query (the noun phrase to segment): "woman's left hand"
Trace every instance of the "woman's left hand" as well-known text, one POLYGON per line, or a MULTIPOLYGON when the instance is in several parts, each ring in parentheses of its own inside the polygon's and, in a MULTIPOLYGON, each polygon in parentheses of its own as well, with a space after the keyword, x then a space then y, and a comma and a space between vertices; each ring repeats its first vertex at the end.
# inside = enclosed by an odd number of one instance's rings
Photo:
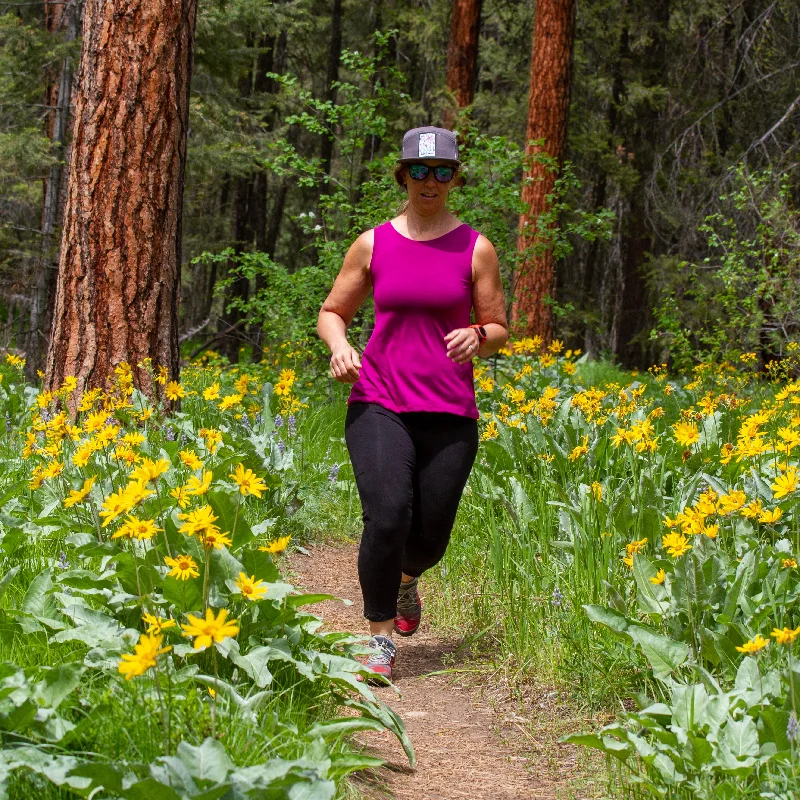
POLYGON ((456 329, 447 334, 444 338, 447 343, 447 357, 459 364, 465 363, 470 361, 478 354, 479 346, 479 337, 477 332, 472 328, 468 327, 456 329))

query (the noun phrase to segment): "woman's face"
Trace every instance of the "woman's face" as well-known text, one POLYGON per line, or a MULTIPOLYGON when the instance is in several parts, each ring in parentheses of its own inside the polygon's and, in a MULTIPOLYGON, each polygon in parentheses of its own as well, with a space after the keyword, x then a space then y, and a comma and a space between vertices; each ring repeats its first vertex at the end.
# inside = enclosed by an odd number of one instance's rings
MULTIPOLYGON (((408 193, 408 199, 415 212, 422 216, 432 216, 444 209, 449 192, 454 184, 454 180, 444 183, 437 181, 432 168, 424 179, 418 180, 412 179, 406 166, 404 177, 408 193)), ((430 167, 441 166, 453 166, 452 162, 433 159, 425 159, 418 162, 430 167)))

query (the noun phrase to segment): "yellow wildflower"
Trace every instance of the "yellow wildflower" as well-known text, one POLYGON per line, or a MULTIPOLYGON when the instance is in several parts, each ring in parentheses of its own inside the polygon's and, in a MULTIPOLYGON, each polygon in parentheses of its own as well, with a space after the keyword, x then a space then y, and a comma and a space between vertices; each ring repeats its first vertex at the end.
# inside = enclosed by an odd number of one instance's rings
POLYGON ((179 555, 174 558, 169 557, 165 557, 165 564, 171 568, 167 575, 182 580, 199 577, 199 572, 198 567, 194 559, 189 555, 179 555))
POLYGON ((662 537, 662 546, 668 553, 671 557, 676 558, 686 553, 692 547, 689 543, 687 537, 681 533, 674 532, 666 535, 662 537))
POLYGON ((185 390, 177 381, 169 381, 165 387, 165 396, 169 401, 174 402, 184 397, 185 395, 185 390))
POLYGON ((665 580, 665 569, 659 569, 654 577, 651 577, 649 580, 652 584, 657 585, 663 584, 665 580))
POLYGON ((778 521, 782 516, 782 509, 778 506, 771 510, 765 509, 759 514, 758 519, 759 522, 767 524, 771 524, 778 521))
POLYGON ((219 405, 220 410, 225 411, 237 405, 241 402, 243 398, 241 394, 233 394, 223 398, 219 405))
POLYGON ((199 496, 207 493, 211 484, 213 475, 211 471, 203 471, 201 478, 193 476, 188 479, 185 489, 188 495, 199 496))
POLYGON ((246 469, 241 462, 229 476, 239 487, 239 492, 243 495, 253 495, 260 499, 262 495, 262 492, 266 491, 267 487, 263 480, 257 476, 251 469, 246 469))
POLYGON ((256 580, 254 576, 248 577, 245 573, 240 572, 235 582, 241 593, 248 601, 256 601, 262 599, 269 589, 264 585, 262 580, 256 580))
POLYGON ((759 634, 751 640, 747 642, 741 647, 737 646, 736 650, 743 653, 750 654, 758 651, 769 645, 769 641, 765 639, 759 634))
POLYGON ((146 632, 149 634, 160 634, 164 629, 176 626, 176 622, 171 619, 166 619, 159 616, 158 617, 148 613, 144 613, 142 619, 148 626, 146 632))
POLYGON ((83 501, 90 491, 95 482, 96 478, 93 476, 86 480, 80 490, 71 490, 69 496, 64 501, 65 508, 70 508, 83 501))
POLYGON ((776 499, 780 499, 792 493, 797 489, 798 483, 798 475, 796 469, 792 467, 787 470, 783 475, 779 475, 771 485, 776 499))
POLYGON ((181 624, 185 637, 194 639, 193 646, 196 651, 209 646, 214 642, 220 643, 226 639, 238 635, 239 627, 235 624, 238 620, 227 620, 228 609, 221 609, 216 617, 211 608, 207 608, 204 619, 190 614, 187 615, 188 624, 181 624))
POLYGON ((191 470, 200 470, 203 466, 203 461, 199 458, 194 450, 181 450, 178 454, 182 463, 191 470))
POLYGON ((171 650, 171 646, 161 647, 163 636, 159 635, 150 635, 145 633, 141 635, 138 642, 134 647, 134 654, 122 654, 118 667, 119 672, 125 676, 127 680, 143 674, 149 668, 156 665, 157 656, 171 650))
POLYGON ((270 542, 265 546, 260 546, 258 550, 274 554, 279 553, 286 549, 287 546, 291 539, 291 535, 287 535, 270 542))
POLYGON ((692 422, 680 421, 673 426, 674 435, 677 442, 683 446, 688 447, 699 441, 700 436, 696 425, 692 422))
POLYGON ((776 639, 777 643, 782 645, 787 644, 793 644, 794 640, 800 633, 800 627, 793 629, 785 627, 782 629, 774 628, 770 635, 776 639))

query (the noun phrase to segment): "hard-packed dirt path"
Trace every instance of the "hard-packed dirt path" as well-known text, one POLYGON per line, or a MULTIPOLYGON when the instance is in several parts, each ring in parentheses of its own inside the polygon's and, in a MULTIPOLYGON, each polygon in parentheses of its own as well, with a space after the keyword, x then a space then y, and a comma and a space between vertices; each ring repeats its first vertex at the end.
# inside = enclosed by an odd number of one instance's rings
MULTIPOLYGON (((369 732, 358 737, 375 755, 386 760, 388 764, 358 786, 369 797, 393 797, 397 800, 523 800, 538 798, 556 798, 555 788, 568 782, 574 756, 560 754, 564 763, 542 758, 515 744, 525 738, 509 709, 493 709, 482 697, 483 693, 459 681, 458 660, 446 657, 456 651, 457 643, 441 640, 423 617, 423 626, 412 638, 394 637, 399 649, 394 681, 400 696, 388 687, 375 690, 401 715, 411 737, 417 757, 416 770, 410 770, 403 751, 393 735, 369 732)), ((290 559, 300 585, 309 591, 328 593, 353 601, 352 606, 331 602, 319 604, 310 609, 324 618, 326 629, 367 632, 356 571, 357 546, 317 546, 307 556, 296 552, 290 559)), ((424 585, 420 586, 424 603, 424 585)))

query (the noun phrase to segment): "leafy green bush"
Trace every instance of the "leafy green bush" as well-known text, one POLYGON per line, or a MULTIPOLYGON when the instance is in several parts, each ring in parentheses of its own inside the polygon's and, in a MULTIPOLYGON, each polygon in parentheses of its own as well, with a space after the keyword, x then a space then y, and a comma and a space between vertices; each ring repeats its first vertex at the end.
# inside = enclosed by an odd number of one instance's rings
POLYGON ((700 263, 662 259, 654 263, 648 280, 660 299, 656 305, 657 329, 650 335, 667 346, 676 369, 686 371, 697 361, 720 361, 735 359, 742 353, 755 352, 763 363, 784 353, 786 344, 797 340, 800 332, 800 229, 788 178, 765 171, 750 173, 738 166, 730 175, 731 190, 719 200, 728 210, 708 216, 699 230, 706 234, 710 254, 700 263))

